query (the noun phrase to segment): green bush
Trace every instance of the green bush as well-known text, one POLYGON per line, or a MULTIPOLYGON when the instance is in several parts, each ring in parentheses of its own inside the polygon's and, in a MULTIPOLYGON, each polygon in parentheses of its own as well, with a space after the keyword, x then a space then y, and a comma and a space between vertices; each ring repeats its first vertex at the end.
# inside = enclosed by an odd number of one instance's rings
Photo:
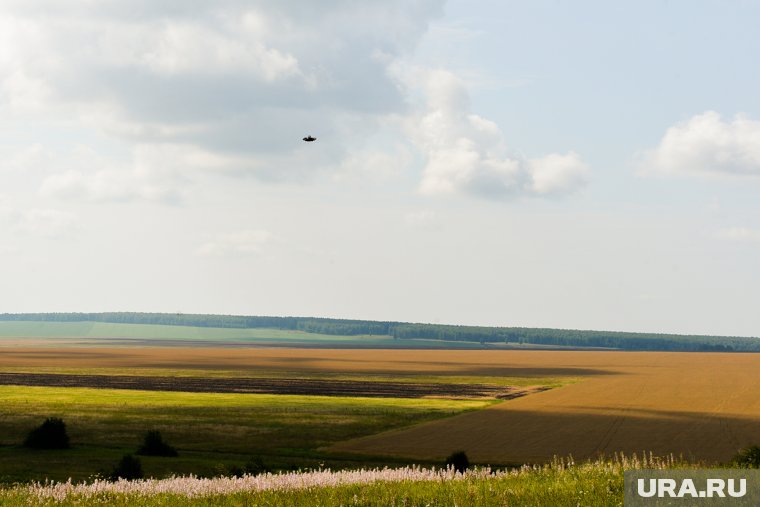
POLYGON ((114 468, 111 474, 111 479, 114 480, 122 479, 131 480, 139 479, 143 478, 143 473, 140 459, 130 454, 123 456, 119 463, 114 468))
POLYGON ((30 431, 23 444, 24 446, 37 449, 66 449, 70 447, 69 440, 66 430, 66 426, 62 419, 58 418, 47 418, 42 425, 30 431))
POLYGON ((468 457, 464 451, 459 451, 451 454, 446 460, 446 467, 453 467, 457 472, 461 473, 465 473, 469 467, 470 463, 468 457))
POLYGON ((140 455, 151 456, 176 457, 178 454, 177 450, 173 447, 164 442, 161 433, 155 430, 147 433, 144 438, 143 445, 138 450, 136 454, 140 455))
POLYGON ((743 468, 760 468, 760 446, 754 445, 740 451, 734 458, 733 463, 737 466, 743 468))

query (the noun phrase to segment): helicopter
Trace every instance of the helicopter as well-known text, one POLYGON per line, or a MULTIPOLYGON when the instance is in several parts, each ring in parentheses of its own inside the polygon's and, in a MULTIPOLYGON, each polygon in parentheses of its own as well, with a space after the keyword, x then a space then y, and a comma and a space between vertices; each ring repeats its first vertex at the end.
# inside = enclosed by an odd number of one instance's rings
POLYGON ((303 138, 303 141, 308 142, 312 142, 316 140, 316 138, 310 135, 307 135, 309 136, 303 138))

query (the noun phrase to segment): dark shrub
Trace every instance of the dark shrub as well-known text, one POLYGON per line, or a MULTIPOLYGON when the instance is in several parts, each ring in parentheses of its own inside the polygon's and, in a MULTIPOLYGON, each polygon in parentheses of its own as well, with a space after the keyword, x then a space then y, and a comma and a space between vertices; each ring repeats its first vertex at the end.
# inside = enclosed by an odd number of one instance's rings
POLYGON ((66 426, 62 419, 58 418, 47 418, 42 425, 30 431, 25 440, 23 445, 27 447, 39 449, 66 449, 70 447, 69 442, 69 438, 66 431, 66 426))
POLYGON ((215 466, 214 472, 216 477, 240 477, 247 475, 256 476, 271 471, 259 457, 252 457, 242 466, 235 464, 226 465, 222 463, 215 466))
POLYGON ((143 478, 143 474, 140 459, 130 454, 129 454, 122 457, 121 461, 115 466, 111 474, 111 479, 114 480, 122 479, 131 480, 139 479, 143 478))
POLYGON ((271 471, 269 467, 264 463, 260 457, 253 457, 247 461, 248 462, 244 465, 243 469, 246 474, 254 476, 269 472, 271 471))
POLYGON ((143 445, 138 450, 136 454, 140 455, 153 456, 175 457, 178 456, 177 450, 173 447, 164 442, 160 432, 154 430, 147 433, 144 438, 143 445))
POLYGON ((760 446, 755 445, 741 450, 734 458, 734 464, 739 467, 744 468, 760 468, 760 446))
POLYGON ((468 468, 470 464, 467 456, 464 451, 459 451, 451 454, 446 460, 446 467, 453 467, 457 472, 464 473, 468 468))
MULTIPOLYGON (((230 467, 223 463, 218 463, 214 465, 212 475, 209 477, 224 477, 230 475, 230 467)), ((242 476, 242 469, 241 474, 242 476)))
POLYGON ((239 478, 244 476, 245 474, 244 468, 238 465, 228 465, 223 475, 230 477, 235 477, 239 478))

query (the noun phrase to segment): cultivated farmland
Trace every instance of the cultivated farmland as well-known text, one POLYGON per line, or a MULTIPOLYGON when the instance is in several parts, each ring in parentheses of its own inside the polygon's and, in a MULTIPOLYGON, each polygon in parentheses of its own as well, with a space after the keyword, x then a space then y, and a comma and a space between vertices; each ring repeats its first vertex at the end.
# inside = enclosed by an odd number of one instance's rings
POLYGON ((336 444, 333 450, 402 456, 420 459, 441 458, 455 448, 464 449, 476 460, 495 463, 548 460, 555 454, 589 458, 599 453, 653 451, 660 454, 673 453, 704 460, 727 460, 741 447, 760 441, 760 375, 760 356, 752 354, 696 353, 505 351, 272 349, 182 348, 71 348, 58 350, 5 348, 0 363, 4 371, 22 370, 84 372, 91 368, 135 369, 141 372, 182 370, 202 377, 210 369, 232 372, 236 375, 378 380, 431 381, 490 383, 489 379, 513 380, 517 383, 542 385, 572 381, 570 385, 500 403, 490 408, 399 431, 336 444))
POLYGON ((457 353, 461 357, 481 361, 482 366, 527 374, 534 372, 544 375, 576 372, 585 379, 564 387, 505 402, 481 411, 335 445, 334 450, 424 458, 445 456, 452 449, 465 449, 470 456, 481 462, 542 462, 554 455, 584 458, 616 452, 632 453, 647 450, 662 455, 672 453, 690 460, 725 463, 741 448, 760 442, 760 356, 752 354, 575 352, 549 352, 512 351, 489 353, 486 357, 476 353, 457 353))

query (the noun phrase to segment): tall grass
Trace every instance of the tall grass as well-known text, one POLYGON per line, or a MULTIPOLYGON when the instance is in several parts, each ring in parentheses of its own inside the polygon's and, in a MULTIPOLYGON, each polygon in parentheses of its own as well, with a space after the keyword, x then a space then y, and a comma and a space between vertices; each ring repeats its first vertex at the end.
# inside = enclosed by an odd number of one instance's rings
POLYGON ((684 466, 672 457, 661 458, 645 454, 642 458, 621 456, 577 464, 571 459, 557 459, 545 466, 526 466, 510 470, 492 470, 487 467, 470 470, 462 474, 452 468, 444 469, 413 467, 345 471, 315 470, 302 472, 204 479, 191 476, 154 480, 122 481, 112 482, 97 480, 86 483, 40 483, 0 490, 0 505, 179 505, 215 505, 226 506, 249 505, 283 506, 308 505, 360 505, 369 506, 402 505, 471 505, 486 506, 509 505, 583 505, 600 506, 623 505, 623 471, 629 469, 653 468, 660 469, 684 466))

